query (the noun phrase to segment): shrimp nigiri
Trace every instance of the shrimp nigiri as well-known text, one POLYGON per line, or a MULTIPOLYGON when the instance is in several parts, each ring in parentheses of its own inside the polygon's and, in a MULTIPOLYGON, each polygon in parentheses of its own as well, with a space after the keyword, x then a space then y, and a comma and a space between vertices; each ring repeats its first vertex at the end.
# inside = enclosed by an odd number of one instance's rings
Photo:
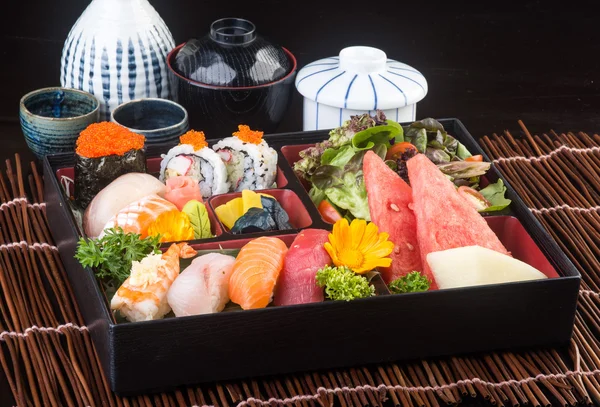
MULTIPOLYGON (((108 221, 104 228, 105 229, 121 227, 125 233, 136 233, 141 235, 141 239, 148 236, 148 229, 151 223, 161 214, 168 211, 177 210, 176 206, 167 200, 155 194, 151 194, 127 206, 121 210, 108 221)), ((103 231, 100 238, 104 235, 103 231)))
POLYGON ((120 311, 121 315, 131 322, 159 319, 165 316, 171 309, 167 300, 167 292, 180 272, 179 258, 190 258, 196 255, 196 251, 185 243, 173 243, 164 254, 150 254, 140 261, 133 261, 130 275, 117 291, 111 301, 111 309, 120 311))
POLYGON ((272 237, 260 237, 249 242, 242 248, 235 261, 229 283, 228 292, 231 301, 240 305, 242 309, 249 309, 264 308, 271 302, 277 280, 284 264, 284 260, 288 249, 286 245, 282 240, 272 237))

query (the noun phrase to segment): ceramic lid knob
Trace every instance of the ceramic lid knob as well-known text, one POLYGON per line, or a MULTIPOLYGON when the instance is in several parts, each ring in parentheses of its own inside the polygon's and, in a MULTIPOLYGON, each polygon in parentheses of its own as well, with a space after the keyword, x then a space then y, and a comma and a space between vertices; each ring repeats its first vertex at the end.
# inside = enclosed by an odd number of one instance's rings
POLYGON ((339 54, 340 68, 349 72, 362 73, 366 74, 371 73, 382 72, 386 70, 387 57, 385 52, 376 48, 363 46, 354 46, 342 49, 339 54))

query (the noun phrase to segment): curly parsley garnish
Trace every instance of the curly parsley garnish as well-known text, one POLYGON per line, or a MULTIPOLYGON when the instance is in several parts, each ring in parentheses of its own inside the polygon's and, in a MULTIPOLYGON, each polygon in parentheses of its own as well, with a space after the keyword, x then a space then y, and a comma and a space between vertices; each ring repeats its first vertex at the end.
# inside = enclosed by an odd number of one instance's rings
POLYGON ((424 276, 418 271, 414 271, 404 276, 393 281, 388 286, 392 294, 396 294, 412 292, 421 292, 429 290, 431 283, 428 278, 424 276))
POLYGON ((326 266, 318 271, 316 275, 317 284, 321 287, 325 287, 325 292, 328 298, 335 300, 343 300, 348 301, 361 298, 365 298, 375 295, 375 288, 369 284, 368 280, 364 277, 355 273, 347 267, 343 266, 337 267, 326 266))
POLYGON ((133 261, 139 261, 149 254, 159 254, 160 236, 149 237, 141 239, 141 235, 133 233, 125 233, 121 227, 114 229, 109 229, 105 231, 105 235, 99 239, 90 239, 80 238, 75 258, 85 267, 91 267, 98 278, 106 282, 111 282, 117 287, 121 285, 130 275, 131 267, 133 261))

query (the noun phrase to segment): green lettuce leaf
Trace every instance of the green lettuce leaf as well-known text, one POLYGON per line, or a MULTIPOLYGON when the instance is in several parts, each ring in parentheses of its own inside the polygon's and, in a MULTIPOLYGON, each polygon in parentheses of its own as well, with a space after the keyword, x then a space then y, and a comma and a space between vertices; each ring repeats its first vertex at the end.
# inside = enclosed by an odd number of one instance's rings
POLYGON ((488 186, 478 191, 490 202, 491 206, 484 209, 479 212, 489 212, 498 211, 504 209, 509 206, 512 201, 509 199, 505 198, 505 193, 507 189, 503 183, 502 179, 498 179, 496 183, 488 185, 488 186))
POLYGON ((321 157, 321 164, 326 165, 340 166, 341 167, 345 165, 355 154, 355 150, 353 149, 352 145, 346 145, 336 149, 332 148, 326 149, 321 157))
POLYGON ((492 163, 486 162, 453 161, 449 163, 445 164, 438 165, 438 168, 446 175, 452 177, 452 179, 468 179, 480 176, 485 174, 489 169, 492 163))
POLYGON ((382 144, 389 148, 390 146, 390 140, 395 139, 404 133, 401 125, 387 120, 386 125, 372 127, 356 133, 352 139, 352 145, 355 151, 367 150, 371 149, 376 145, 382 144))
POLYGON ((188 215, 191 224, 194 231, 194 239, 205 239, 214 237, 211 231, 211 225, 207 210, 204 204, 196 200, 191 200, 184 206, 182 211, 188 215))
POLYGON ((370 214, 368 204, 366 190, 362 176, 362 174, 358 179, 354 173, 345 173, 342 178, 342 184, 325 189, 325 192, 328 198, 332 203, 341 208, 347 210, 356 218, 362 219, 370 221, 370 214))
POLYGON ((431 150, 429 154, 440 160, 446 157, 441 155, 441 152, 450 157, 447 162, 458 159, 464 159, 472 155, 457 139, 447 133, 441 123, 431 118, 427 118, 420 121, 415 122, 408 126, 405 132, 405 140, 410 142, 417 147, 417 150, 422 153, 425 153, 427 149, 441 151, 435 155, 431 150))
POLYGON ((472 155, 468 150, 462 143, 458 143, 458 146, 456 151, 456 155, 460 158, 464 160, 465 159, 472 156, 472 155))
POLYGON ((326 197, 325 193, 320 189, 313 185, 309 191, 309 196, 314 204, 318 207, 322 200, 324 200, 326 197))
MULTIPOLYGON (((340 167, 329 165, 323 165, 317 168, 311 178, 313 186, 323 191, 329 201, 337 207, 349 211, 352 217, 363 219, 370 221, 370 214, 368 206, 367 196, 362 169, 364 156, 368 150, 362 150, 354 155, 344 167, 340 167)), ((382 144, 378 144, 373 147, 372 151, 384 160, 388 148, 382 144)))

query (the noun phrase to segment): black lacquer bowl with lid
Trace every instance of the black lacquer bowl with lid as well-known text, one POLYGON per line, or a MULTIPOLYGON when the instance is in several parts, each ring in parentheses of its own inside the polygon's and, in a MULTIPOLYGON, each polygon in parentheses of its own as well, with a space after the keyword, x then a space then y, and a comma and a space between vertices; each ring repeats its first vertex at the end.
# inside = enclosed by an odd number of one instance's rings
POLYGON ((266 38, 257 34, 255 26, 249 21, 236 18, 224 18, 212 23, 208 34, 198 39, 191 39, 173 49, 167 57, 169 77, 174 99, 187 109, 191 128, 204 131, 208 139, 228 137, 241 124, 245 124, 254 129, 270 133, 274 132, 288 110, 294 90, 294 81, 297 69, 296 59, 291 52, 266 38))

